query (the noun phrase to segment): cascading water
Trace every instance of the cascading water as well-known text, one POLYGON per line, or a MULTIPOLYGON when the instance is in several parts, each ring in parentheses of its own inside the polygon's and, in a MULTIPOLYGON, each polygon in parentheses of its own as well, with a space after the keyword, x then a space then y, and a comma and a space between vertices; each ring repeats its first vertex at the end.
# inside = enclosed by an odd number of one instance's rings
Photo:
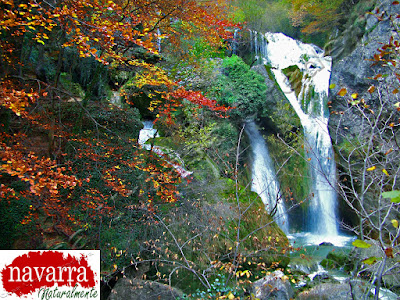
POLYGON ((144 121, 143 124, 143 129, 141 129, 139 133, 138 144, 145 148, 147 150, 151 150, 151 145, 146 143, 148 140, 159 136, 156 129, 153 128, 153 121, 144 121))
MULTIPOLYGON (((139 134, 138 143, 139 145, 147 150, 152 151, 161 157, 165 155, 165 149, 162 150, 160 147, 151 145, 146 143, 148 140, 159 136, 157 129, 154 129, 153 125, 153 121, 143 121, 144 128, 140 130, 139 134)), ((174 156, 175 160, 179 162, 179 164, 174 163, 170 161, 168 161, 172 166, 180 175, 183 179, 184 178, 192 174, 193 172, 188 171, 184 168, 184 164, 182 160, 178 154, 174 152, 168 151, 168 156, 174 156)))
POLYGON ((234 32, 232 47, 232 54, 235 54, 236 56, 238 47, 238 42, 237 38, 239 29, 236 28, 234 32))
POLYGON ((245 124, 245 131, 250 141, 253 155, 252 174, 252 190, 256 192, 261 198, 267 209, 270 213, 275 210, 274 218, 276 222, 285 233, 289 233, 289 226, 285 206, 279 190, 279 185, 275 175, 275 171, 272 162, 270 158, 268 149, 264 139, 254 122, 249 122, 245 124))
POLYGON ((267 33, 263 35, 251 30, 250 35, 252 39, 251 44, 257 62, 269 66, 277 82, 299 117, 304 130, 307 158, 310 162, 310 174, 302 174, 309 177, 312 184, 312 196, 310 200, 306 226, 305 230, 312 233, 307 239, 312 243, 329 242, 338 245, 342 243, 338 228, 337 207, 336 193, 334 189, 336 182, 336 169, 331 142, 327 125, 329 112, 326 103, 328 94, 331 65, 331 58, 324 55, 323 51, 316 46, 302 43, 280 33, 267 33), (297 70, 297 74, 301 74, 299 85, 296 89, 284 73, 284 70, 297 70))
POLYGON ((161 52, 161 33, 159 28, 157 28, 157 49, 160 54, 161 52))

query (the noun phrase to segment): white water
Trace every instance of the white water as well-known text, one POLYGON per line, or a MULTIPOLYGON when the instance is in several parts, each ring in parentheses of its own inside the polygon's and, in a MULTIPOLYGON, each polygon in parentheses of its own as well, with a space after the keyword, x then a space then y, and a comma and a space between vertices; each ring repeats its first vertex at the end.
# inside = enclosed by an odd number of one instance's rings
POLYGON ((284 202, 279 189, 279 184, 276 178, 273 164, 270 158, 268 149, 264 139, 254 122, 248 122, 245 126, 245 131, 249 138, 253 155, 252 174, 252 190, 256 192, 261 198, 268 212, 272 212, 275 207, 276 211, 274 218, 276 222, 285 233, 289 233, 289 225, 284 202))
POLYGON ((240 30, 236 28, 234 31, 233 41, 232 46, 232 54, 237 54, 238 42, 238 31, 240 30))
POLYGON ((161 33, 159 28, 157 28, 157 47, 158 53, 161 53, 161 33))
MULTIPOLYGON (((153 121, 143 121, 144 128, 140 130, 139 134, 138 143, 139 145, 147 150, 152 151, 161 157, 166 153, 160 147, 151 145, 146 143, 151 138, 159 137, 157 130, 153 128, 153 121)), ((170 161, 168 161, 172 166, 180 175, 183 179, 184 178, 192 174, 194 172, 187 171, 183 166, 183 161, 176 152, 170 152, 169 155, 174 157, 175 159, 179 161, 179 165, 170 161)))
POLYGON ((311 176, 312 188, 312 194, 309 205, 310 209, 307 218, 307 230, 313 234, 309 239, 321 242, 328 241, 334 243, 338 238, 337 201, 334 187, 336 183, 336 169, 331 142, 328 129, 328 112, 326 107, 331 67, 331 58, 324 55, 323 51, 314 45, 304 44, 280 33, 268 33, 261 35, 256 32, 251 33, 254 38, 254 52, 259 63, 270 65, 276 80, 299 117, 304 128, 306 153, 307 158, 310 162, 310 174, 301 174, 305 176, 311 176), (297 95, 293 91, 287 78, 281 70, 290 66, 297 66, 303 74, 301 92, 297 95))
POLYGON ((159 136, 156 129, 153 128, 153 122, 151 121, 145 121, 143 122, 144 128, 140 130, 139 134, 138 143, 147 150, 151 150, 151 145, 146 143, 148 140, 159 136))

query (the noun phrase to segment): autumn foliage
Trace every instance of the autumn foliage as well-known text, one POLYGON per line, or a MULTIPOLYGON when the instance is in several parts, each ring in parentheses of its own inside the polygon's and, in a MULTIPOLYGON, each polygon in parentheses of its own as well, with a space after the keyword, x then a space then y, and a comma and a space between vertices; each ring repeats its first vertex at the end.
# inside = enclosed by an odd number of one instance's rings
MULTIPOLYGON (((94 61, 109 72, 122 70, 134 75, 134 85, 139 90, 145 86, 151 86, 157 95, 151 103, 151 109, 157 115, 173 122, 172 112, 180 107, 183 99, 212 110, 223 116, 229 108, 218 106, 215 101, 208 99, 199 92, 189 91, 172 80, 164 70, 154 62, 161 59, 157 44, 161 40, 172 48, 179 48, 182 42, 194 38, 199 39, 213 47, 224 47, 225 40, 233 36, 230 29, 236 25, 226 20, 224 1, 158 0, 111 1, 100 0, 34 1, 0 0, 0 112, 3 119, 0 130, 1 163, 0 168, 0 201, 7 201, 10 206, 21 198, 28 199, 29 213, 21 219, 23 224, 35 223, 33 235, 43 235, 46 230, 42 224, 51 224, 50 231, 69 237, 91 219, 101 222, 102 215, 112 214, 115 198, 126 199, 133 197, 139 200, 138 204, 151 209, 154 201, 174 202, 178 196, 177 184, 182 179, 166 158, 141 149, 136 140, 128 139, 110 129, 91 115, 88 109, 88 101, 97 100, 87 96, 83 100, 63 89, 60 84, 62 72, 70 72, 71 66, 67 64, 66 53, 75 53, 74 61, 94 61), (50 59, 54 66, 52 74, 42 65, 50 59), (65 108, 75 106, 75 114, 69 115, 65 108), (136 174, 136 180, 129 176, 130 172, 136 174), (155 61, 145 58, 150 56, 156 57, 155 61), (15 188, 17 182, 23 187, 15 188)), ((105 114, 120 108, 98 105, 98 109, 105 114)), ((47 245, 52 245, 57 241, 47 241, 47 245)))
POLYGON ((307 34, 311 34, 323 32, 327 32, 332 29, 333 26, 337 26, 341 16, 340 7, 344 0, 324 1, 316 1, 312 0, 307 1, 293 0, 291 2, 291 10, 289 16, 291 20, 292 25, 296 27, 302 27, 302 32, 307 34))

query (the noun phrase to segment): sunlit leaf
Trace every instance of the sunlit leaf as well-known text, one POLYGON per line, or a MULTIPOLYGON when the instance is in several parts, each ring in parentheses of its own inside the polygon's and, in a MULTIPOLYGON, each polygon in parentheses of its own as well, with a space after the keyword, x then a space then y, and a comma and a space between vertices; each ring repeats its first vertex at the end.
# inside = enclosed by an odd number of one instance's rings
POLYGON ((347 93, 347 89, 346 88, 342 88, 338 93, 339 96, 345 96, 347 93))
POLYGON ((360 240, 356 239, 358 240, 353 241, 352 244, 354 246, 358 248, 361 248, 366 249, 371 247, 372 245, 364 241, 360 240))
POLYGON ((354 93, 350 96, 354 99, 357 99, 358 97, 358 93, 354 93))
POLYGON ((385 175, 389 176, 389 174, 386 169, 382 169, 382 171, 385 175))
POLYGON ((367 171, 372 171, 376 169, 376 166, 371 166, 373 167, 367 168, 367 171))
POLYGON ((392 219, 391 222, 393 226, 393 227, 398 228, 399 227, 399 223, 398 220, 394 219, 392 219))
POLYGON ((400 203, 400 191, 396 190, 392 190, 394 191, 384 192, 382 193, 382 197, 391 199, 391 202, 396 203, 400 203))
POLYGON ((374 264, 378 259, 379 258, 374 257, 370 257, 362 261, 364 263, 370 265, 374 264))

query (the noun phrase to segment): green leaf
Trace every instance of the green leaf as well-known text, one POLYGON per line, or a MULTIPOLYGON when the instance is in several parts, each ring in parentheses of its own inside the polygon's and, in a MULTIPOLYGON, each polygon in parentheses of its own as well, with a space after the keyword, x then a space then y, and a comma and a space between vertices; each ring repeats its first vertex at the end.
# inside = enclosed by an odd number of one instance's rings
POLYGON ((374 257, 370 257, 362 261, 364 263, 370 265, 374 264, 376 261, 381 260, 381 258, 374 257))
POLYGON ((366 249, 371 247, 372 245, 368 243, 364 242, 366 241, 358 240, 358 239, 354 241, 353 240, 352 245, 358 248, 361 248, 366 249))
POLYGON ((329 88, 332 89, 334 89, 336 86, 336 84, 330 84, 329 88))
POLYGON ((400 203, 400 191, 396 190, 392 190, 394 191, 384 192, 382 193, 382 197, 385 198, 390 198, 392 203, 400 203))

